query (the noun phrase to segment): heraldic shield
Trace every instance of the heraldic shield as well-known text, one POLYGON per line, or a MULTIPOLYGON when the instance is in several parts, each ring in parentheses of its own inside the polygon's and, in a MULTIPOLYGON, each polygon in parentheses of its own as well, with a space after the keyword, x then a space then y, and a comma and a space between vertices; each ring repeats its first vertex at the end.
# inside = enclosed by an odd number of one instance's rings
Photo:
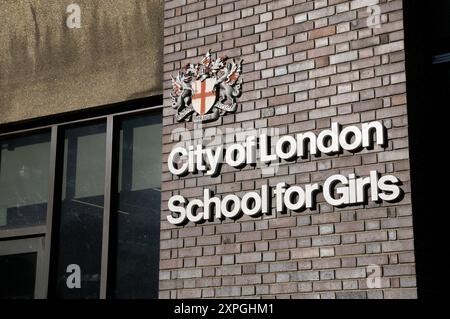
POLYGON ((193 90, 192 101, 192 105, 194 109, 198 114, 203 115, 205 114, 212 108, 216 101, 217 95, 214 89, 215 82, 214 79, 208 78, 202 81, 198 80, 194 81, 192 86, 193 90))
POLYGON ((215 59, 212 56, 210 50, 198 64, 188 63, 184 68, 180 70, 175 78, 172 75, 172 90, 171 94, 172 102, 172 106, 176 111, 175 118, 177 122, 186 121, 191 121, 207 122, 216 120, 220 117, 230 113, 235 113, 238 107, 237 100, 241 95, 243 82, 241 78, 243 60, 237 62, 233 59, 230 63, 227 56, 221 56, 215 59))

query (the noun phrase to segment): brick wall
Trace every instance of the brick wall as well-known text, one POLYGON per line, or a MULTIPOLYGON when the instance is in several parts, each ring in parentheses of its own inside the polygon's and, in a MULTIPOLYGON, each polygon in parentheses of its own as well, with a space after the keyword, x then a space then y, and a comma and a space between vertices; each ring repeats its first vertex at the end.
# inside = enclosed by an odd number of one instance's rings
POLYGON ((289 0, 203 1, 175 0, 165 2, 164 21, 164 113, 160 281, 160 298, 258 297, 279 298, 416 298, 416 290, 408 151, 404 42, 402 1, 289 0), (170 98, 170 74, 174 75, 188 62, 198 63, 208 49, 245 61, 243 69, 244 91, 236 114, 230 114, 206 126, 250 128, 255 127, 279 128, 281 135, 313 130, 318 132, 336 122, 346 125, 381 119, 388 130, 388 144, 386 148, 377 147, 369 151, 300 159, 294 164, 283 163, 273 176, 262 175, 259 168, 224 169, 222 174, 214 178, 191 174, 181 178, 171 175, 167 167, 167 157, 174 144, 170 135, 173 129, 182 127, 193 129, 193 123, 175 123, 170 98), (329 205, 320 196, 317 209, 253 218, 209 222, 199 225, 190 223, 180 228, 167 223, 167 201, 172 195, 180 194, 189 198, 202 198, 203 187, 208 187, 220 195, 233 192, 239 195, 258 187, 267 181, 272 185, 282 180, 289 184, 322 183, 328 176, 338 173, 365 176, 374 169, 382 173, 392 173, 401 179, 406 196, 399 202, 336 208, 329 205), (371 263, 378 265, 382 272, 381 287, 368 289, 366 280, 371 263), (381 10, 381 28, 368 27, 367 5, 377 4, 381 10))

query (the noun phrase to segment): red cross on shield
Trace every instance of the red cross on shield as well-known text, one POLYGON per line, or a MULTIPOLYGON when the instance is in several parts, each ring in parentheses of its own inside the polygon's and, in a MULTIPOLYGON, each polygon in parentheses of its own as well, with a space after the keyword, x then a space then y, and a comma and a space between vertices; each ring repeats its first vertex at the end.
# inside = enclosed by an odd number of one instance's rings
POLYGON ((214 87, 214 79, 210 79, 208 78, 203 81, 197 80, 193 82, 193 87, 194 93, 192 97, 192 104, 194 109, 198 114, 203 115, 207 113, 211 108, 214 104, 216 100, 216 92, 213 91, 214 87))

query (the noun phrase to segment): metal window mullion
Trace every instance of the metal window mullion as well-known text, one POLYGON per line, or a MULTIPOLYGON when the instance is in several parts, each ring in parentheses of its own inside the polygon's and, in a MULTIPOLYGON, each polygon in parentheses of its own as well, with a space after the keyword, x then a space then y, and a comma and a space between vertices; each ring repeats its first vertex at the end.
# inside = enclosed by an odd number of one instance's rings
POLYGON ((107 293, 108 264, 109 246, 110 221, 111 211, 111 195, 112 180, 113 154, 114 118, 112 114, 107 117, 106 144, 105 173, 104 204, 103 219, 102 242, 101 270, 100 285, 100 299, 106 299, 107 293))
MULTIPOLYGON (((42 130, 51 128, 55 126, 63 126, 86 122, 95 120, 106 119, 109 115, 99 115, 101 116, 89 117, 76 120, 70 120, 61 122, 53 125, 51 124, 38 126, 26 129, 17 130, 13 130, 9 132, 0 133, 0 137, 5 137, 18 134, 24 134, 33 133, 42 130)), ((158 105, 156 106, 152 106, 144 108, 116 113, 112 114, 111 115, 118 116, 136 114, 144 113, 149 111, 160 110, 163 108, 163 105, 158 105)))
POLYGON ((52 233, 53 225, 53 217, 55 205, 55 188, 57 164, 57 158, 58 138, 58 126, 54 124, 51 128, 50 160, 49 174, 48 187, 48 192, 46 224, 46 229, 44 249, 43 262, 43 266, 42 281, 44 286, 43 289, 43 298, 48 297, 49 285, 50 262, 51 252, 52 233))
POLYGON ((45 225, 40 225, 38 226, 34 226, 17 228, 13 228, 7 229, 0 231, 0 239, 13 239, 19 237, 44 236, 47 232, 47 226, 45 225))

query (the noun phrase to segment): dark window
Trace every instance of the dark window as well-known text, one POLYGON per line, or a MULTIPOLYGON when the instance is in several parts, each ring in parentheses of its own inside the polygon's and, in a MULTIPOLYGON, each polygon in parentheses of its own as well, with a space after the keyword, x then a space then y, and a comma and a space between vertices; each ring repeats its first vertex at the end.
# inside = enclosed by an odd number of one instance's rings
POLYGON ((156 298, 158 294, 160 215, 160 192, 162 137, 162 119, 160 109, 146 106, 138 110, 126 110, 113 114, 98 114, 93 118, 76 117, 72 122, 53 124, 0 134, 0 298, 156 298))
POLYGON ((50 160, 50 145, 51 135, 48 130, 30 134, 0 137, 0 298, 22 299, 45 297, 46 283, 42 282, 46 275, 43 265, 44 258, 49 256, 43 256, 43 243, 47 229, 46 224, 47 215, 50 160), (23 239, 15 239, 30 236, 35 238, 23 239))
POLYGON ((24 227, 41 225, 45 225, 47 207, 48 193, 48 176, 50 161, 50 132, 41 133, 10 138, 0 138, 0 229, 24 227))
POLYGON ((123 119, 119 122, 120 130, 118 177, 117 210, 115 219, 117 238, 115 257, 115 275, 113 296, 117 298, 156 298, 158 293, 160 211, 161 146, 162 125, 160 116, 153 114, 123 119))
POLYGON ((64 133, 64 146, 63 169, 61 208, 59 212, 59 237, 57 259, 57 289, 56 296, 60 298, 99 298, 101 262, 104 194, 106 139, 106 122, 96 124, 92 124, 66 129, 64 133), (81 288, 68 288, 67 283, 67 277, 73 273, 67 270, 68 265, 76 265, 80 268, 81 288))
POLYGON ((39 237, 35 238, 9 240, 0 242, 0 299, 22 299, 43 298, 45 295, 45 285, 42 281, 43 271, 43 243, 44 237, 39 237))
POLYGON ((37 253, 26 253, 24 254, 19 254, 0 256, 0 298, 5 299, 32 299, 34 296, 36 272, 36 261, 37 253))

